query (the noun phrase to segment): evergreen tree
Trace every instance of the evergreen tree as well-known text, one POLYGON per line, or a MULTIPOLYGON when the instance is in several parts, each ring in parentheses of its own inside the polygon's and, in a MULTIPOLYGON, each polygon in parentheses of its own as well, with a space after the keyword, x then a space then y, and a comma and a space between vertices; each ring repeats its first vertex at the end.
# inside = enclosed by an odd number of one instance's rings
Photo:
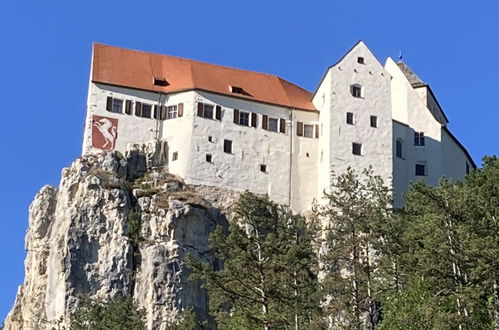
POLYGON ((107 302, 103 302, 82 298, 79 300, 77 309, 71 317, 70 326, 70 330, 136 330, 145 329, 144 316, 144 311, 139 309, 133 302, 132 297, 127 297, 118 296, 107 302))
POLYGON ((331 194, 325 194, 327 203, 313 207, 316 214, 325 223, 326 241, 325 252, 322 258, 325 276, 324 283, 325 291, 328 295, 326 307, 331 317, 333 328, 344 327, 351 329, 359 329, 364 328, 373 329, 380 320, 380 313, 379 296, 382 283, 379 278, 379 250, 383 242, 380 231, 391 218, 391 193, 380 177, 374 176, 371 169, 366 169, 359 175, 350 167, 345 173, 335 178, 331 194))
POLYGON ((188 262, 193 272, 193 278, 202 279, 209 294, 210 310, 215 317, 219 327, 227 329, 253 329, 257 328, 270 329, 296 329, 317 328, 320 313, 317 274, 317 261, 313 247, 314 233, 301 216, 295 215, 272 202, 266 197, 259 197, 246 191, 241 196, 235 208, 235 216, 226 233, 220 226, 210 237, 211 245, 217 255, 223 262, 223 268, 219 269, 213 265, 199 263, 191 258, 188 262))

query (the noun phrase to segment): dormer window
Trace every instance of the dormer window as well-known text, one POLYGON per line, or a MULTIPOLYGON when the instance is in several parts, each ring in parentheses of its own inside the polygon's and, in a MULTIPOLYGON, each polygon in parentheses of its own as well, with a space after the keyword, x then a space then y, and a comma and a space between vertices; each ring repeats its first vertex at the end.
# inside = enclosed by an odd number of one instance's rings
POLYGON ((357 62, 360 64, 365 64, 364 59, 364 57, 357 57, 357 62))
POLYGON ((231 93, 244 95, 247 96, 251 96, 250 94, 241 87, 235 86, 230 86, 230 89, 231 93))
POLYGON ((155 86, 162 86, 164 87, 169 85, 169 84, 165 78, 154 78, 154 82, 153 80, 155 86))

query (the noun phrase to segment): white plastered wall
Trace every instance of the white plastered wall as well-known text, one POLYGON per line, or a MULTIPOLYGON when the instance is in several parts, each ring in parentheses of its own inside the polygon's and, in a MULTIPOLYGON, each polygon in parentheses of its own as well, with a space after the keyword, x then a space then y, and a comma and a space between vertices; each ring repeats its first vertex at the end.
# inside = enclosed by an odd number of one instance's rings
POLYGON ((364 169, 372 166, 374 174, 381 176, 387 185, 391 185, 392 169, 392 119, 390 89, 390 76, 363 42, 359 42, 340 62, 330 68, 331 74, 331 84, 330 93, 331 97, 329 125, 330 156, 328 160, 329 164, 329 170, 338 175, 344 173, 349 166, 359 173, 364 169), (362 97, 354 97, 351 92, 351 87, 354 83, 362 86, 362 97), (353 142, 362 144, 362 153, 360 156, 352 154, 352 146, 353 142), (354 126, 346 123, 346 112, 354 113, 354 126), (377 128, 370 127, 370 115, 377 116, 377 128), (358 57, 364 57, 364 64, 358 63, 358 57))
MULTIPOLYGON (((441 125, 427 108, 425 100, 421 98, 421 94, 412 87, 403 73, 392 59, 388 58, 385 67, 392 77, 391 83, 393 111, 393 119, 397 121, 394 125, 393 145, 399 138, 404 142, 403 159, 394 159, 394 180, 393 184, 396 198, 396 205, 401 206, 402 200, 401 196, 406 192, 410 183, 420 179, 425 180, 428 184, 436 185, 442 174, 441 157, 442 152, 441 137, 441 125), (425 137, 425 146, 414 146, 414 132, 423 132, 425 137), (416 163, 422 163, 426 164, 426 176, 415 176, 415 170, 416 163)), ((395 147, 393 151, 395 155, 395 147)))

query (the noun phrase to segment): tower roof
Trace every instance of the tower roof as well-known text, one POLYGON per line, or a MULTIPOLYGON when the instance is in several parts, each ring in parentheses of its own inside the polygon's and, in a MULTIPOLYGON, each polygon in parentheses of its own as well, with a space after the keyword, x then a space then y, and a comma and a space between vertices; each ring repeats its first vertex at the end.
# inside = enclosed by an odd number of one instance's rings
POLYGON ((397 64, 400 69, 404 74, 408 80, 410 84, 414 87, 426 86, 427 84, 423 82, 405 62, 401 61, 400 60, 397 64))
POLYGON ((192 90, 202 90, 253 101, 312 111, 316 110, 312 103, 312 94, 308 91, 277 76, 273 75, 238 69, 177 57, 144 52, 98 44, 94 44, 93 55, 92 75, 91 80, 95 82, 157 92, 170 93, 192 90))

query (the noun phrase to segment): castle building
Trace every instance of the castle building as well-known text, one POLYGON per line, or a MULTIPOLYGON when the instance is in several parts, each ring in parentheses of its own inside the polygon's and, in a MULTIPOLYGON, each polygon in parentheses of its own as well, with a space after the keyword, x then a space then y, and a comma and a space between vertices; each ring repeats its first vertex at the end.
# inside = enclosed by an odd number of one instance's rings
POLYGON ((338 174, 350 167, 360 170, 369 166, 395 189, 395 206, 402 206, 402 197, 411 182, 422 178, 430 184, 436 184, 441 176, 462 179, 475 164, 466 150, 447 128, 448 120, 428 84, 424 83, 404 62, 395 62, 390 58, 382 65, 363 42, 359 42, 336 63, 327 69, 314 94, 277 76, 232 68, 181 58, 94 44, 87 104, 87 112, 83 144, 83 155, 102 150, 124 151, 127 145, 156 139, 165 143, 165 161, 169 171, 182 177, 190 184, 199 184, 268 194, 274 201, 288 205, 296 211, 308 209, 314 199, 330 189, 333 172, 338 174))

